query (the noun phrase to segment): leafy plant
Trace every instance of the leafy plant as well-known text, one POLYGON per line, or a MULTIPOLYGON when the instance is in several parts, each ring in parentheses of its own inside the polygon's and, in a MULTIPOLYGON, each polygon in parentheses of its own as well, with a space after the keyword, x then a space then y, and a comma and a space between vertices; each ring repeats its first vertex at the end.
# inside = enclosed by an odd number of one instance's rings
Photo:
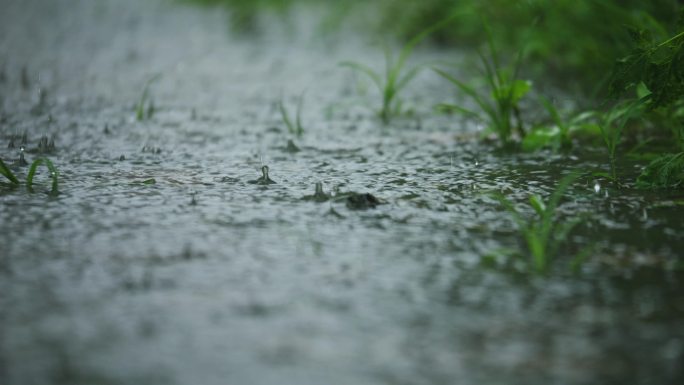
MULTIPOLYGON (((569 187, 579 176, 578 174, 571 174, 562 179, 548 201, 544 202, 540 196, 534 195, 529 197, 529 204, 534 210, 537 216, 530 218, 525 218, 515 207, 512 202, 507 199, 501 194, 493 195, 512 215, 518 227, 519 232, 525 243, 532 270, 538 273, 542 273, 548 270, 553 260, 558 254, 560 246, 567 241, 567 236, 576 226, 584 221, 580 216, 563 222, 558 219, 557 209, 563 196, 569 187)), ((576 269, 586 256, 586 252, 582 252, 573 258, 571 262, 571 268, 576 269)))
POLYGON ((149 97, 149 90, 153 82, 159 79, 162 75, 158 74, 148 79, 143 88, 141 96, 136 106, 136 119, 139 121, 143 121, 149 119, 154 115, 155 109, 153 101, 148 101, 149 97))
POLYGON ((296 114, 295 122, 293 123, 286 108, 282 99, 279 102, 279 108, 281 115, 283 121, 291 134, 299 136, 303 135, 304 129, 301 120, 301 114, 303 106, 304 98, 302 94, 298 99, 296 114))
POLYGON ((408 70, 404 70, 408 60, 416 46, 428 36, 435 31, 447 25, 454 17, 449 17, 429 27, 410 39, 402 49, 397 57, 393 54, 387 46, 384 47, 385 65, 385 70, 382 74, 363 64, 350 61, 346 61, 339 64, 350 68, 366 75, 378 89, 382 96, 382 104, 378 113, 383 123, 388 124, 392 117, 400 112, 400 107, 396 104, 399 93, 413 80, 420 70, 422 66, 415 66, 408 70))
POLYGON ((378 19, 384 29, 396 32, 403 36, 409 36, 450 12, 459 12, 463 15, 452 28, 441 30, 429 37, 443 46, 464 48, 476 46, 486 40, 479 15, 486 15, 491 24, 498 46, 510 52, 524 45, 529 63, 525 69, 544 75, 545 81, 590 91, 610 72, 615 58, 623 56, 629 51, 629 43, 619 33, 624 25, 638 25, 651 27, 657 20, 667 25, 671 22, 679 3, 671 0, 580 0, 526 1, 494 0, 483 1, 473 0, 428 0, 416 1, 376 0, 385 5, 378 19))
POLYGON ((475 102, 482 111, 482 114, 457 105, 449 104, 443 104, 438 107, 443 110, 453 111, 488 122, 489 130, 496 133, 502 145, 506 147, 511 144, 513 135, 516 130, 522 138, 525 134, 520 114, 519 101, 531 90, 531 82, 517 79, 523 52, 519 52, 512 68, 507 68, 502 65, 495 47, 493 38, 487 27, 488 45, 491 55, 488 60, 482 52, 478 52, 482 63, 482 71, 488 87, 488 96, 484 96, 473 87, 459 80, 442 70, 433 69, 440 75, 453 84, 475 102))
POLYGON ((598 124, 602 138, 609 155, 610 174, 602 174, 616 183, 618 182, 616 165, 617 159, 617 148, 620 143, 624 129, 629 121, 634 117, 639 110, 649 99, 651 95, 647 95, 640 99, 623 101, 619 103, 602 116, 602 121, 598 124))
POLYGON ((684 151, 676 154, 667 154, 654 159, 642 172, 637 181, 636 186, 639 188, 679 188, 684 187, 684 151))
POLYGON ((648 105, 649 109, 664 107, 681 100, 684 96, 684 11, 681 12, 679 27, 680 32, 661 42, 656 42, 649 30, 633 28, 628 30, 635 46, 631 54, 617 61, 611 77, 609 88, 610 94, 614 97, 621 97, 630 90, 641 84, 645 85, 651 94, 648 105))
MULTIPOLYGON (((49 171, 52 183, 50 194, 54 195, 58 194, 58 183, 59 175, 58 171, 52 162, 46 158, 39 158, 34 160, 30 166, 26 181, 28 191, 32 191, 33 182, 37 169, 40 165, 45 164, 49 171)), ((4 176, 14 185, 19 185, 20 183, 16 177, 0 158, 0 174, 4 176)))
POLYGON ((586 111, 575 115, 568 119, 562 119, 561 114, 551 101, 542 96, 541 103, 550 115, 554 125, 547 125, 536 127, 527 133, 522 143, 523 149, 527 151, 536 150, 540 148, 549 146, 557 150, 566 150, 572 147, 572 138, 579 133, 586 133, 599 135, 599 126, 591 122, 597 115, 595 111, 586 111))

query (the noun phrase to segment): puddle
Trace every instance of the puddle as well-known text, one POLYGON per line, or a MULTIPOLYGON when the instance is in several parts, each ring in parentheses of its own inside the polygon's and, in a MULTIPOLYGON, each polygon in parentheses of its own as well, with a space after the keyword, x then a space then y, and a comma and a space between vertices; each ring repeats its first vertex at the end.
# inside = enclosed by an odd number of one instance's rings
MULTIPOLYGON (((602 155, 591 151, 568 157, 550 153, 502 154, 478 140, 477 126, 431 114, 431 105, 444 99, 437 80, 425 72, 407 94, 417 117, 400 119, 384 128, 367 108, 378 100, 357 95, 358 78, 337 64, 349 58, 381 64, 382 57, 358 36, 331 48, 275 31, 256 40, 230 38, 222 12, 157 1, 30 1, 6 1, 0 24, 0 157, 8 164, 19 159, 21 136, 26 133, 28 163, 46 151, 60 173, 60 195, 51 198, 47 169, 39 169, 34 192, 0 183, 0 382, 4 384, 324 384, 446 384, 496 384, 675 383, 684 376, 684 290, 681 260, 684 245, 682 193, 617 190, 604 181, 584 177, 572 186, 558 212, 564 217, 585 213, 591 218, 572 233, 568 252, 591 243, 596 248, 579 276, 560 266, 544 277, 516 269, 484 267, 482 257, 496 250, 521 245, 512 217, 489 194, 499 191, 529 215, 533 210, 524 204, 530 194, 549 196, 562 176, 575 170, 606 169, 602 155), (290 136, 277 108, 282 94, 295 100, 305 90, 302 137, 290 136), (162 74, 149 90, 156 110, 148 120, 136 121, 135 107, 147 79, 162 74)), ((24 179, 28 167, 13 165, 15 173, 24 179)), ((418 51, 418 62, 440 54, 418 51)), ((626 173, 638 174, 636 165, 624 163, 626 173)))

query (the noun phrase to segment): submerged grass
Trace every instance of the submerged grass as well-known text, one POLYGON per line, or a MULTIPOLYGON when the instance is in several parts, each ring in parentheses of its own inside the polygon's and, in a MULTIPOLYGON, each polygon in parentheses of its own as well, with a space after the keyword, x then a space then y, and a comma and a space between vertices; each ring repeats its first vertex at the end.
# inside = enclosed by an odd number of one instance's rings
MULTIPOLYGON (((561 222, 558 217, 557 209, 563 196, 569 187, 580 177, 577 173, 566 176, 562 179, 555 190, 546 202, 538 195, 529 196, 529 205, 534 209, 536 216, 526 219, 515 207, 512 202, 500 194, 494 194, 494 198, 498 200, 511 214, 517 225, 521 238, 525 241, 526 250, 522 255, 528 254, 529 258, 528 264, 534 272, 541 273, 547 272, 553 261, 557 256, 561 245, 566 242, 569 233, 585 220, 580 217, 561 222)), ((571 260, 570 266, 573 270, 577 269, 586 257, 588 251, 582 251, 571 260)))

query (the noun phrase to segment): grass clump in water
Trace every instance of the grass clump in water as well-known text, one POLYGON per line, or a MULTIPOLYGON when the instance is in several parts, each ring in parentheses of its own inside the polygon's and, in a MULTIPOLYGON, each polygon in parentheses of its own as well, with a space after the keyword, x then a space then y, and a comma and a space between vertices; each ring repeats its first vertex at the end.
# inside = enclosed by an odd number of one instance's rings
POLYGON ((295 121, 293 122, 286 107, 282 98, 279 102, 279 109, 283 122, 286 126, 291 135, 301 136, 304 132, 304 130, 301 118, 304 100, 304 96, 300 95, 297 102, 297 108, 296 112, 295 121))
POLYGON ((487 27, 488 41, 488 47, 490 51, 490 59, 486 58, 483 53, 479 52, 480 59, 483 66, 483 75, 487 83, 488 95, 484 96, 473 87, 440 69, 434 69, 438 74, 453 84, 462 92, 476 103, 482 111, 481 113, 453 104, 442 104, 438 107, 443 110, 461 113, 487 122, 489 130, 495 133, 504 147, 509 147, 512 143, 515 130, 522 139, 525 134, 520 113, 519 102, 531 90, 531 82, 518 79, 518 75, 523 51, 518 52, 517 58, 511 68, 503 67, 494 44, 494 40, 487 27))
MULTIPOLYGON (((30 166, 26 181, 27 189, 31 192, 33 192, 33 183, 37 169, 40 165, 45 164, 49 171, 52 182, 50 193, 52 195, 57 195, 59 192, 58 188, 59 182, 59 172, 51 161, 46 158, 39 158, 34 160, 30 166)), ((4 176, 14 185, 18 185, 21 183, 1 159, 0 162, 0 174, 4 176)))
POLYGON ((387 46, 384 46, 385 64, 385 68, 384 73, 377 72, 365 65, 360 63, 349 61, 342 62, 341 65, 345 66, 362 73, 369 77, 378 89, 382 96, 382 104, 378 114, 384 124, 388 124, 392 117, 401 113, 401 103, 398 102, 398 94, 413 80, 420 70, 422 66, 416 66, 406 70, 405 69, 408 60, 416 46, 432 33, 450 23, 453 17, 449 17, 427 28, 408 41, 396 57, 387 46))
POLYGON ((627 124, 631 119, 640 115, 639 110, 647 99, 642 97, 642 99, 625 101, 620 103, 615 106, 601 117, 601 121, 598 125, 601 136, 609 157, 610 174, 601 173, 601 175, 607 177, 614 183, 619 185, 617 170, 617 154, 618 147, 622 139, 623 132, 627 124))
POLYGON ((32 191, 33 182, 37 169, 40 165, 45 164, 49 171, 52 180, 52 184, 50 194, 54 195, 58 194, 58 177, 59 173, 54 165, 49 159, 45 158, 37 158, 31 165, 27 177, 27 188, 32 191))
POLYGON ((141 121, 148 120, 152 118, 155 112, 154 102, 150 100, 149 94, 151 85, 162 76, 158 74, 150 78, 145 84, 140 98, 137 104, 135 109, 136 113, 136 120, 141 121))
MULTIPOLYGON (((526 249, 524 253, 529 256, 529 265, 534 272, 541 273, 548 271, 561 246, 566 242, 569 234, 578 224, 582 223, 583 219, 579 217, 563 222, 558 219, 557 209, 563 196, 569 187, 580 175, 572 174, 562 179, 548 201, 544 202, 540 196, 534 195, 529 197, 529 205, 534 209, 536 216, 526 219, 515 207, 512 202, 500 194, 493 195, 512 215, 517 225, 519 233, 524 241, 526 249)), ((575 256, 571 262, 570 267, 576 270, 586 257, 586 251, 575 256)))
POLYGON ((540 102, 551 118, 551 125, 538 125, 528 132, 522 142, 522 149, 526 151, 534 151, 546 147, 550 147, 557 151, 567 151, 572 149, 573 145, 573 137, 582 133, 592 136, 599 135, 600 130, 597 124, 593 123, 597 114, 593 111, 587 111, 576 114, 568 118, 563 118, 562 114, 552 101, 541 95, 540 102))

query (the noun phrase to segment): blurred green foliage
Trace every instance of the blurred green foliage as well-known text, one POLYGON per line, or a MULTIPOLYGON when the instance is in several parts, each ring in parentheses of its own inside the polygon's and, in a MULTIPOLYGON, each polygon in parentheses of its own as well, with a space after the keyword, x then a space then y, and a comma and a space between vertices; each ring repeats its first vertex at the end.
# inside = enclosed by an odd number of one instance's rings
MULTIPOLYGON (((180 0, 188 2, 228 6, 233 28, 240 31, 255 31, 259 28, 261 12, 285 12, 295 3, 305 3, 327 8, 333 22, 321 20, 321 25, 340 26, 350 22, 364 27, 369 35, 395 36, 399 41, 409 42, 416 35, 448 17, 453 20, 449 25, 434 31, 426 38, 443 49, 470 49, 481 52, 483 47, 489 47, 493 57, 518 57, 520 72, 511 77, 500 76, 498 66, 489 69, 484 79, 495 80, 489 98, 470 84, 442 72, 461 92, 474 99, 482 111, 471 111, 455 105, 447 106, 458 112, 485 117, 499 135, 502 143, 521 140, 523 149, 531 150, 543 147, 565 150, 572 148, 574 140, 588 134, 603 139, 610 159, 611 179, 618 179, 615 164, 625 136, 638 133, 642 144, 666 136, 672 136, 667 148, 658 149, 653 160, 639 180, 639 187, 681 186, 682 158, 678 155, 684 148, 684 14, 681 2, 676 0, 423 0, 376 0, 371 2, 360 0, 180 0), (533 93, 539 97, 538 108, 549 114, 548 122, 528 122, 529 132, 523 132, 515 90, 530 91, 518 77, 535 80, 533 93), (560 86, 566 98, 573 98, 576 111, 560 111, 544 94, 547 85, 560 86), (513 137, 512 116, 517 117, 519 136, 513 137)), ((388 96, 394 96, 390 86, 388 96)))
POLYGON ((447 46, 479 45, 485 42, 481 18, 487 18, 499 48, 509 53, 524 49, 528 56, 528 62, 544 72, 557 75, 568 75, 567 79, 578 80, 589 87, 604 79, 611 69, 616 58, 621 57, 629 52, 631 45, 626 26, 651 30, 657 35, 664 37, 675 24, 678 5, 678 1, 666 0, 640 1, 636 0, 489 0, 485 1, 469 0, 423 0, 419 2, 385 0, 386 5, 381 26, 402 36, 409 36, 416 31, 450 13, 462 15, 454 24, 453 28, 443 30, 433 36, 435 42, 447 46))

